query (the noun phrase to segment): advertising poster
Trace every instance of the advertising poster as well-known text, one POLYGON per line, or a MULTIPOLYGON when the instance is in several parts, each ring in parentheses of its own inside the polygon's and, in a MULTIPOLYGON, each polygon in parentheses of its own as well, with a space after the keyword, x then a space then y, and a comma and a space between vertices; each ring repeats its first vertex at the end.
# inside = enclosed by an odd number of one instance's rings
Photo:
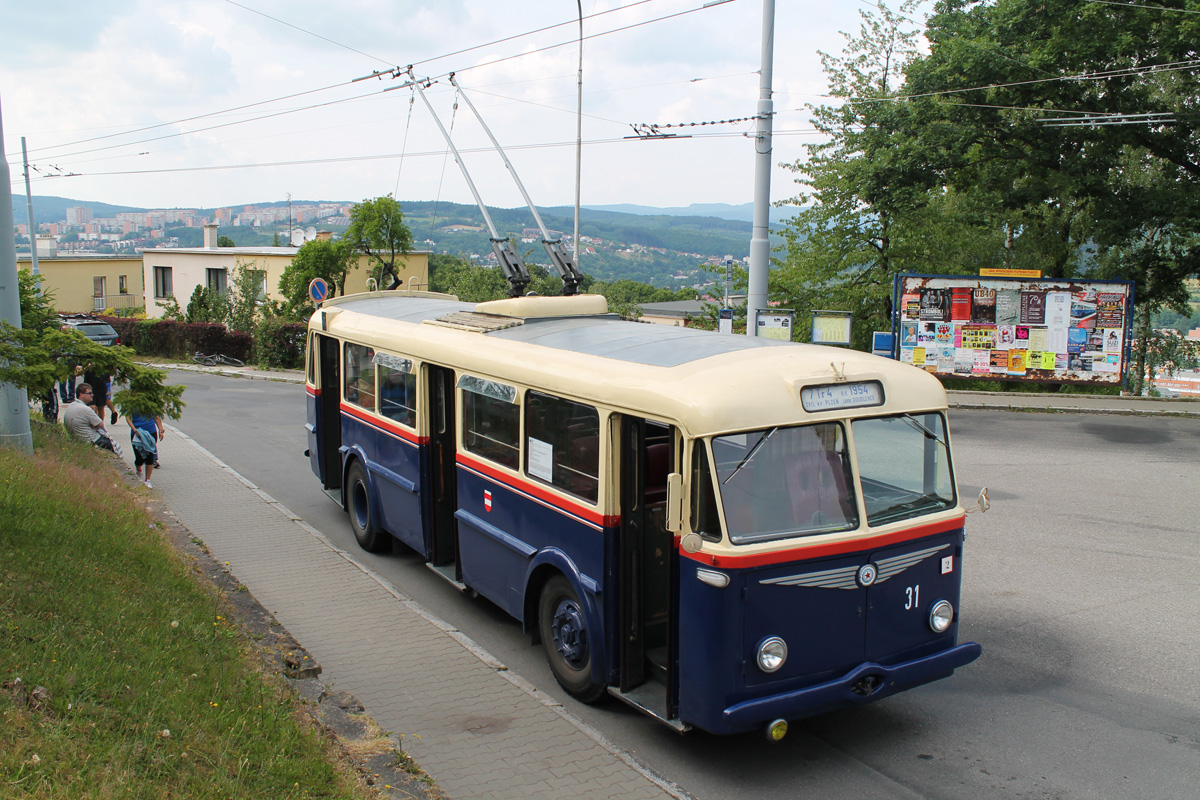
POLYGON ((1016 325, 1020 320, 1020 291, 1003 289, 997 291, 996 304, 996 325, 1016 325))
POLYGON ((1124 296, 1110 293, 1099 293, 1096 297, 1096 326, 1106 328, 1116 328, 1123 326, 1124 306, 1124 296))
POLYGON ((900 359, 938 375, 1044 382, 1122 384, 1130 340, 1132 284, 1125 281, 1108 281, 1003 277, 898 275, 896 281, 894 328, 900 359))
POLYGON ((951 312, 950 317, 951 321, 960 322, 971 322, 972 298, 972 289, 969 287, 955 287, 951 289, 951 312))
POLYGON ((949 321, 949 314, 950 298, 948 289, 933 289, 927 288, 920 291, 920 320, 925 321, 949 321))
POLYGON ((974 323, 994 324, 996 320, 996 290, 987 288, 974 288, 972 296, 972 305, 970 322, 974 323))

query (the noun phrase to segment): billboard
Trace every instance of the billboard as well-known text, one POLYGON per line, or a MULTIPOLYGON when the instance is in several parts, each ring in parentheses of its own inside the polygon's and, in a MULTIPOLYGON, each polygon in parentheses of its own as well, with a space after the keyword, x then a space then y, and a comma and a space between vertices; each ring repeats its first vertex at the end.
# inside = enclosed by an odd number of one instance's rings
POLYGON ((898 274, 894 279, 893 314, 894 351, 896 358, 940 376, 996 380, 1123 385, 1130 350, 1133 313, 1133 283, 1128 281, 1110 281, 898 274))

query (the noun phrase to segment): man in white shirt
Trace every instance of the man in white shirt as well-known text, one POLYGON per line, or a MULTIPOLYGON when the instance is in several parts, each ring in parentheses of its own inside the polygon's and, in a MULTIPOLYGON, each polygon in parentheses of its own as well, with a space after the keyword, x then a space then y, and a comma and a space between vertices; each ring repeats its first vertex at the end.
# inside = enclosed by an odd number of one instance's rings
POLYGON ((88 383, 81 383, 76 388, 76 400, 67 406, 63 414, 63 423, 69 431, 80 438, 97 446, 114 452, 120 455, 119 447, 108 435, 101 417, 88 405, 93 400, 93 389, 88 383))

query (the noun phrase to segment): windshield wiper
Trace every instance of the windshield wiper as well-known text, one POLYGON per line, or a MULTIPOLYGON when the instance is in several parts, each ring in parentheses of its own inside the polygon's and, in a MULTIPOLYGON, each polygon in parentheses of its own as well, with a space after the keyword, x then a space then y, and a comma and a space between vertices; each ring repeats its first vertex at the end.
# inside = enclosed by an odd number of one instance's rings
POLYGON ((935 440, 944 447, 948 447, 945 441, 932 430, 923 423, 918 420, 910 414, 905 413, 900 417, 908 424, 921 432, 927 437, 935 440))
POLYGON ((762 435, 756 443, 738 464, 728 477, 723 480, 721 485, 725 485, 730 480, 751 460, 771 436, 778 431, 778 427, 773 427, 762 435))

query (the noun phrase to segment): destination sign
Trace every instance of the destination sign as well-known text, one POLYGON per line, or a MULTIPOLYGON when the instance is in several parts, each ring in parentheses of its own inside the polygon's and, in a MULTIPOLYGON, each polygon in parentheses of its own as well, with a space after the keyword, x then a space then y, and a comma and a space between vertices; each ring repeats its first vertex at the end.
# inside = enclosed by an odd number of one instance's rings
POLYGON ((843 383, 806 387, 801 390, 801 399, 804 410, 809 412, 875 406, 884 404, 884 393, 879 381, 853 383, 843 383))

